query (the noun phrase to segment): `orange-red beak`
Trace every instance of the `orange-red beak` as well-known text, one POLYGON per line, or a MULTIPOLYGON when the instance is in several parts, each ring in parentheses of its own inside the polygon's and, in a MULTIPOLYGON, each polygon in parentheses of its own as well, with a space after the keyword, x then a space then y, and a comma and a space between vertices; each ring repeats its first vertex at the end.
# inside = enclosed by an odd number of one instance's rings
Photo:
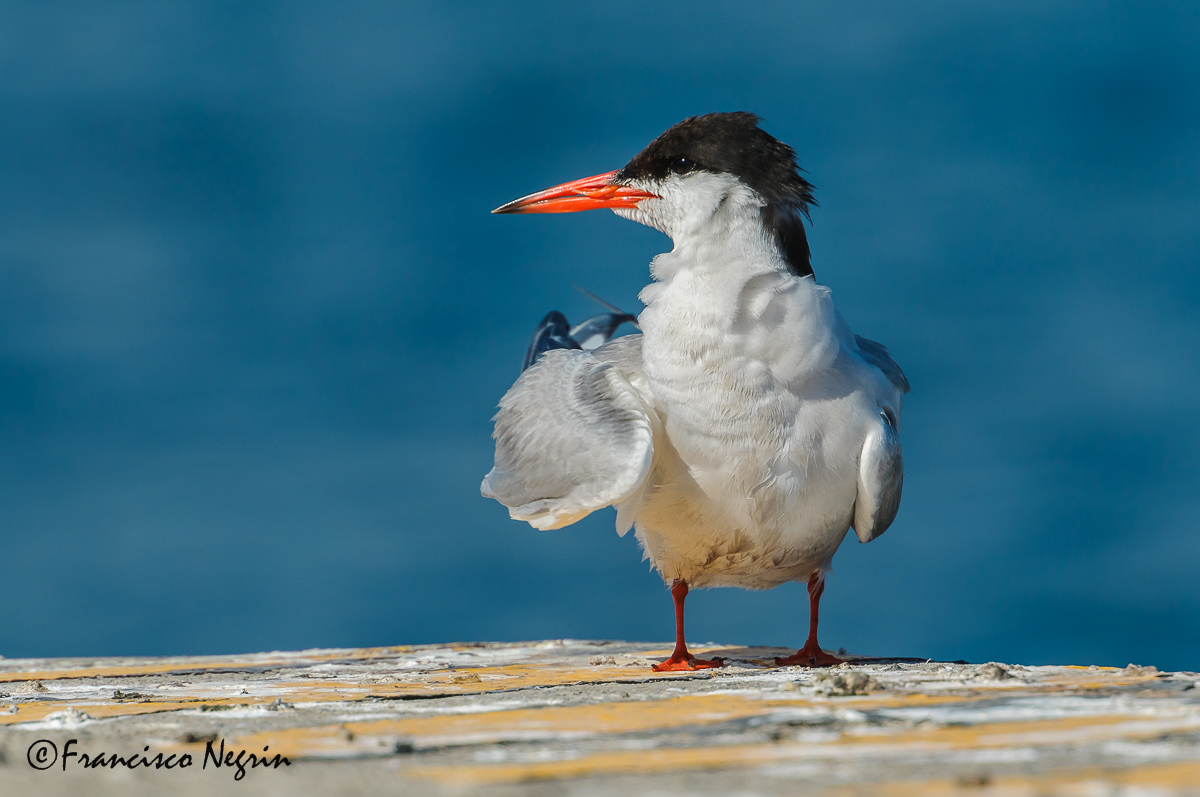
POLYGON ((492 211, 496 214, 525 213, 562 213, 604 208, 632 208, 645 199, 657 198, 657 195, 636 188, 614 184, 612 180, 617 170, 555 186, 510 202, 492 211))

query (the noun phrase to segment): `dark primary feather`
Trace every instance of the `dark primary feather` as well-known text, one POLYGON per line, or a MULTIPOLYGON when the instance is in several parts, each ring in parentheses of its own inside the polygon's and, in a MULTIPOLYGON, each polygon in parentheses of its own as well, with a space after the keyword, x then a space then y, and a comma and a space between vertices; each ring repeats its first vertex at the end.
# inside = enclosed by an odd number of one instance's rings
POLYGON ((555 349, 594 349, 608 342, 622 323, 636 323, 636 317, 630 314, 620 312, 599 314, 590 318, 573 328, 565 316, 560 311, 551 311, 543 319, 535 331, 524 358, 522 368, 523 372, 536 362, 545 352, 555 349))
POLYGON ((855 334, 860 353, 865 360, 880 369, 892 384, 904 394, 910 392, 909 382, 900 367, 890 355, 887 346, 855 334))
POLYGON ((558 311, 552 311, 544 317, 535 331, 523 361, 522 371, 528 369, 542 354, 552 349, 578 349, 582 347, 570 336, 570 324, 564 315, 558 311))
POLYGON ((589 318, 570 330, 570 336, 584 349, 594 349, 610 340, 618 327, 624 323, 631 323, 636 324, 637 318, 631 314, 621 313, 603 313, 589 318))
POLYGON ((672 174, 682 174, 700 170, 734 175, 766 201, 762 211, 764 224, 773 232, 779 249, 791 272, 798 276, 812 276, 811 255, 802 218, 808 216, 809 208, 816 205, 811 184, 801 176, 794 149, 760 129, 758 116, 747 112, 731 112, 690 117, 671 127, 648 145, 618 173, 616 181, 640 179, 661 180, 672 174))

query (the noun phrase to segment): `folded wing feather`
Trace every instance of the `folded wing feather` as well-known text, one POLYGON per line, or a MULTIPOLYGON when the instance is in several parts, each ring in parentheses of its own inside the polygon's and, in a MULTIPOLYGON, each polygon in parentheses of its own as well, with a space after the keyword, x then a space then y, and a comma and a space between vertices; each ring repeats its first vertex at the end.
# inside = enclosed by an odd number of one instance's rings
POLYGON ((501 401, 495 420, 495 465, 483 481, 481 492, 509 507, 511 516, 541 529, 556 529, 577 521, 591 512, 635 496, 647 478, 653 454, 653 427, 649 413, 632 382, 640 375, 640 334, 617 339, 593 352, 570 349, 551 349, 521 375, 501 401))
POLYGON ((895 429, 885 418, 881 417, 876 428, 866 436, 860 460, 858 492, 854 510, 853 526, 860 542, 866 543, 882 535, 895 519, 900 503, 903 484, 903 464, 899 439, 895 429))
POLYGON ((904 395, 909 392, 910 386, 901 368, 890 355, 883 344, 855 335, 861 358, 880 370, 896 390, 893 400, 894 407, 883 410, 865 439, 860 458, 858 492, 854 510, 853 526, 860 541, 866 543, 883 534, 895 519, 900 504, 903 485, 903 463, 898 431, 899 411, 904 395))

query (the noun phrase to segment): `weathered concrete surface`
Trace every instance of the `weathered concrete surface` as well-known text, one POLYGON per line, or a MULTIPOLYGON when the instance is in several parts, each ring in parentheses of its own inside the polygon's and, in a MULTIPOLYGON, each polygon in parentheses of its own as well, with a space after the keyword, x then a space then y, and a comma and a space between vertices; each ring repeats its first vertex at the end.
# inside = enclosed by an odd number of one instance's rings
POLYGON ((284 794, 478 794, 489 795, 696 794, 967 795, 1200 795, 1200 693, 1197 673, 1159 673, 1152 668, 1036 667, 950 664, 862 658, 829 672, 770 666, 776 649, 703 647, 695 652, 728 657, 729 667, 693 673, 654 675, 648 665, 668 654, 668 646, 564 640, 521 644, 472 644, 184 658, 0 660, 0 794, 284 794), (216 767, 206 753, 210 740, 214 748, 289 758, 291 766, 252 768, 235 784, 236 766, 216 767), (176 755, 174 769, 87 768, 80 757, 63 758, 69 752, 110 757, 176 755), (192 767, 178 768, 184 753, 192 755, 192 767))

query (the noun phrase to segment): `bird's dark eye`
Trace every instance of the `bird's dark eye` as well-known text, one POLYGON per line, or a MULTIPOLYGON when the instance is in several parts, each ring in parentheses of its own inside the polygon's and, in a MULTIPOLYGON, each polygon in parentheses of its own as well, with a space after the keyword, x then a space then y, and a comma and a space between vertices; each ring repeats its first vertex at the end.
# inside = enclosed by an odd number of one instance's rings
POLYGON ((689 158, 681 156, 673 161, 671 165, 671 171, 677 174, 682 174, 693 170, 696 165, 694 161, 689 158))

